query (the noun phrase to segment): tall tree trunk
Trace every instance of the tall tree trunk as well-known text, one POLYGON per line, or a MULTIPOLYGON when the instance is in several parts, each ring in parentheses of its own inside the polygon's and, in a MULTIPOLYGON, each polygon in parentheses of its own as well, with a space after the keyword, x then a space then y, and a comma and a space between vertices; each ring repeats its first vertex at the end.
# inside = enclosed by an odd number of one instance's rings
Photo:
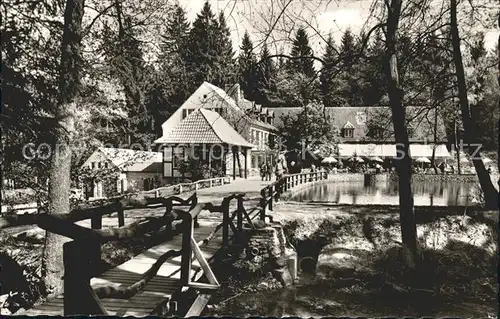
POLYGON ((470 145, 480 145, 476 144, 477 136, 471 117, 471 112, 469 102, 467 96, 467 90, 464 70, 460 46, 460 40, 457 19, 457 0, 451 0, 450 16, 453 51, 454 60, 458 84, 458 93, 463 125, 464 125, 464 137, 466 145, 468 145, 467 150, 472 160, 483 192, 486 207, 493 209, 498 209, 498 192, 494 186, 489 173, 488 173, 480 156, 480 149, 477 150, 470 147, 470 145))
POLYGON ((434 115, 434 137, 432 155, 431 160, 431 164, 435 172, 435 174, 438 174, 438 169, 435 162, 435 156, 437 144, 437 118, 438 113, 437 106, 436 107, 434 110, 435 114, 434 115))
MULTIPOLYGON (((64 27, 61 53, 61 61, 59 79, 59 94, 55 114, 56 121, 55 134, 55 144, 52 150, 51 165, 49 175, 49 214, 64 214, 69 212, 70 208, 69 197, 71 183, 70 179, 71 157, 71 139, 74 131, 75 107, 79 92, 80 86, 81 47, 82 29, 82 21, 84 10, 84 0, 67 0, 64 17, 64 27)), ((43 258, 44 282, 49 290, 49 294, 54 294, 60 291, 62 286, 63 261, 62 244, 67 238, 47 232, 45 242, 43 258)))
POLYGON ((415 268, 418 258, 418 251, 416 225, 414 210, 414 202, 411 183, 412 179, 412 163, 409 152, 409 139, 407 130, 405 108, 403 104, 403 100, 404 92, 400 86, 396 50, 397 34, 402 4, 402 0, 392 0, 388 5, 387 29, 385 65, 388 82, 388 92, 392 113, 392 117, 397 147, 396 169, 398 174, 399 186, 400 224, 401 224, 403 251, 403 258, 408 267, 415 268))
MULTIPOLYGON (((500 35, 499 33, 497 46, 498 62, 498 72, 499 70, 498 80, 499 86, 500 84, 500 35)), ((497 158, 497 172, 500 173, 500 161, 498 157, 497 158)), ((499 10, 498 17, 498 26, 500 29, 500 12, 499 10)), ((500 120, 498 120, 497 125, 497 129, 500 130, 500 120)), ((499 187, 498 189, 500 190, 500 175, 499 173, 499 178, 497 183, 499 187)), ((500 99, 497 104, 498 104, 498 106, 497 110, 500 109, 500 99)))
MULTIPOLYGON (((437 97, 436 89, 433 83, 433 86, 431 90, 432 98, 433 96, 432 103, 434 107, 433 132, 433 147, 431 159, 431 165, 434 170, 435 174, 438 174, 438 169, 435 162, 436 158, 435 153, 436 153, 437 141, 437 131, 438 125, 437 127, 438 117, 438 108, 439 106, 437 101, 439 101, 442 96, 437 97)), ((439 90, 440 93, 443 90, 439 90)))

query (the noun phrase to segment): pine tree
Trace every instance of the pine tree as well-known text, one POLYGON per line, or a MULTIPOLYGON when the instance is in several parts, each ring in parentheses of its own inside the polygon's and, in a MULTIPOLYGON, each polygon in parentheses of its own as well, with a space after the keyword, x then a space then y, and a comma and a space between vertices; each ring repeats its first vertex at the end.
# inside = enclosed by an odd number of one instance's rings
POLYGON ((385 83, 385 77, 383 67, 384 63, 383 58, 385 49, 381 31, 377 30, 375 33, 373 42, 368 47, 366 60, 364 60, 362 72, 366 85, 363 89, 363 104, 367 106, 375 105, 380 103, 382 97, 387 91, 385 83))
POLYGON ((173 55, 180 55, 184 48, 186 44, 190 29, 190 25, 187 19, 185 10, 178 4, 175 4, 173 10, 172 18, 167 22, 166 30, 164 35, 162 35, 163 42, 161 45, 161 50, 160 59, 167 59, 173 55))
POLYGON ((260 53, 260 62, 257 67, 256 97, 255 102, 262 105, 269 105, 270 100, 269 97, 270 92, 276 91, 276 75, 277 69, 275 63, 271 57, 270 58, 271 54, 268 47, 265 42, 260 53))
POLYGON ((338 52, 331 34, 327 37, 325 52, 323 56, 324 65, 321 71, 320 79, 321 85, 321 89, 323 100, 323 104, 327 107, 343 106, 345 104, 345 100, 342 99, 338 91, 340 86, 339 79, 339 69, 337 65, 339 60, 338 56, 338 52))
POLYGON ((255 55, 253 51, 253 44, 247 31, 245 33, 242 40, 241 51, 238 59, 239 65, 239 82, 244 94, 247 99, 254 101, 256 97, 257 77, 258 77, 256 65, 256 59, 255 55))
POLYGON ((216 63, 214 71, 215 75, 214 84, 222 87, 226 84, 234 84, 236 80, 236 73, 237 69, 234 58, 234 52, 232 47, 231 34, 226 22, 226 20, 222 10, 219 14, 215 35, 216 43, 215 50, 216 48, 216 63))
POLYGON ((342 59, 344 66, 349 66, 353 65, 356 61, 356 54, 357 52, 356 47, 356 43, 353 35, 350 29, 346 29, 346 30, 343 34, 341 40, 340 51, 340 55, 342 59))
POLYGON ((129 143, 144 142, 154 137, 151 131, 151 124, 153 117, 147 108, 146 101, 146 85, 150 83, 144 78, 146 74, 141 43, 136 37, 136 31, 133 27, 133 22, 131 16, 124 16, 120 9, 119 18, 123 21, 119 25, 119 31, 115 32, 108 27, 104 29, 104 50, 107 60, 111 76, 119 80, 123 88, 125 93, 128 117, 127 122, 115 123, 118 127, 122 128, 124 134, 121 136, 120 143, 129 143))
POLYGON ((362 88, 362 83, 359 83, 362 79, 361 75, 359 54, 358 49, 358 44, 349 28, 347 29, 342 36, 339 54, 342 63, 341 67, 342 71, 339 75, 340 86, 339 89, 342 98, 351 106, 362 106, 362 96, 361 92, 362 88))
POLYGON ((313 52, 309 44, 309 39, 305 29, 301 26, 297 31, 294 40, 292 44, 291 56, 296 59, 290 60, 290 70, 293 72, 297 72, 302 73, 308 77, 312 77, 315 75, 315 71, 312 58, 305 58, 313 55, 313 52))
POLYGON ((185 52, 183 57, 192 75, 193 84, 197 88, 204 80, 224 88, 224 84, 232 84, 235 80, 235 71, 236 69, 233 57, 234 53, 232 47, 230 36, 230 32, 226 24, 225 18, 223 13, 219 14, 218 18, 215 16, 209 3, 206 1, 202 10, 198 15, 189 34, 185 52))
POLYGON ((190 80, 191 78, 189 70, 184 59, 184 55, 190 29, 190 25, 187 19, 185 10, 180 5, 176 4, 173 9, 173 13, 165 28, 165 33, 161 35, 162 41, 160 46, 161 50, 159 57, 160 62, 160 66, 158 70, 151 69, 150 72, 156 73, 156 80, 153 84, 151 89, 147 91, 146 102, 147 106, 154 118, 155 128, 155 132, 158 136, 162 132, 161 125, 187 98, 196 88, 190 80))
POLYGON ((201 11, 193 23, 186 46, 186 50, 184 51, 183 58, 192 75, 193 86, 196 87, 205 81, 212 82, 214 78, 212 70, 215 64, 217 39, 216 41, 216 31, 218 27, 218 22, 211 8, 210 4, 206 1, 201 11))

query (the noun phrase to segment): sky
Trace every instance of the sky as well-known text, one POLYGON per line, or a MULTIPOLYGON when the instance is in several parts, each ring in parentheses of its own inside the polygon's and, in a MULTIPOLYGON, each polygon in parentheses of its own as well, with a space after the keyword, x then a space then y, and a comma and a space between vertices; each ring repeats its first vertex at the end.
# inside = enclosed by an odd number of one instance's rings
MULTIPOLYGON (((293 23, 312 26, 325 38, 330 32, 338 44, 342 34, 348 27, 355 33, 359 33, 370 16, 370 7, 373 0, 298 0, 293 2, 287 8, 287 12, 293 12, 294 20, 290 20, 289 24, 293 23), (296 17, 301 17, 303 21, 297 21, 296 17)), ((268 30, 273 22, 270 17, 277 14, 288 0, 208 0, 215 11, 223 10, 228 20, 228 25, 231 31, 234 49, 239 48, 244 31, 248 30, 255 46, 259 45, 263 37, 263 29, 268 30), (270 14, 271 10, 275 14, 270 14)), ((180 4, 187 12, 188 20, 193 21, 204 5, 205 0, 179 0, 180 4)), ((313 29, 309 28, 310 41, 314 52, 323 52, 324 41, 313 29)), ((485 44, 487 49, 493 49, 496 45, 500 32, 498 28, 485 33, 485 44)), ((280 51, 281 45, 274 39, 269 42, 276 43, 274 50, 280 51)), ((278 23, 276 29, 283 28, 278 23)), ((283 35, 279 35, 281 40, 283 35)))

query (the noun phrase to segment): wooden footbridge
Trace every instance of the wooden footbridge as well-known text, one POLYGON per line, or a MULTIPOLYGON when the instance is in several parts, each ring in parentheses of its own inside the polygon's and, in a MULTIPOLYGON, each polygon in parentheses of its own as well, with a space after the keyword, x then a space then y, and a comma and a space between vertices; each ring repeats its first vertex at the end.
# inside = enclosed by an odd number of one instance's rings
MULTIPOLYGON (((34 214, 0 218, 0 229, 23 225, 34 225, 51 232, 73 239, 63 245, 64 263, 64 293, 16 315, 110 315, 124 316, 171 315, 188 317, 199 315, 220 285, 209 264, 217 253, 222 252, 230 245, 239 243, 243 229, 254 228, 254 220, 272 218, 273 203, 285 192, 298 185, 326 179, 326 171, 288 175, 262 188, 256 202, 248 208, 252 202, 242 192, 230 193, 237 190, 238 185, 225 185, 227 193, 218 193, 224 195, 221 203, 217 205, 210 202, 199 202, 202 197, 215 198, 215 193, 194 192, 187 200, 177 196, 162 198, 124 198, 98 207, 76 210, 64 215, 34 214), (102 272, 101 245, 107 242, 117 242, 146 236, 158 236, 162 243, 147 250, 115 268, 102 272), (148 217, 138 222, 123 226, 126 212, 132 209, 156 210, 161 213, 156 217, 148 217), (117 213, 118 227, 102 228, 103 216, 117 213), (91 228, 80 226, 77 222, 91 219, 91 228)), ((242 182, 250 189, 249 182, 242 182)), ((261 182, 253 183, 262 187, 261 182)))

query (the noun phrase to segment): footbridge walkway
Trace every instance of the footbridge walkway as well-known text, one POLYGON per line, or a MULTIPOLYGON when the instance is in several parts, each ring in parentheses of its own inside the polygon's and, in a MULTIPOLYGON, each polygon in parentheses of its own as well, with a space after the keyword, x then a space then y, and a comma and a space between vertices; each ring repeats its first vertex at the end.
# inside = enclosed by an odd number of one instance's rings
POLYGON ((211 268, 210 262, 216 254, 224 251, 229 245, 238 244, 242 230, 255 228, 254 221, 271 219, 274 202, 285 192, 299 185, 327 179, 326 171, 288 175, 277 181, 265 182, 258 179, 237 179, 229 184, 198 190, 182 196, 129 198, 116 199, 111 202, 95 207, 74 210, 64 215, 37 214, 17 215, 0 218, 0 230, 21 225, 36 225, 44 230, 71 238, 63 245, 64 267, 64 292, 18 315, 115 315, 122 316, 171 315, 186 317, 199 315, 220 285, 211 268), (102 244, 109 242, 118 242, 153 235, 160 243, 122 264, 110 269, 103 269, 101 255, 102 244))

